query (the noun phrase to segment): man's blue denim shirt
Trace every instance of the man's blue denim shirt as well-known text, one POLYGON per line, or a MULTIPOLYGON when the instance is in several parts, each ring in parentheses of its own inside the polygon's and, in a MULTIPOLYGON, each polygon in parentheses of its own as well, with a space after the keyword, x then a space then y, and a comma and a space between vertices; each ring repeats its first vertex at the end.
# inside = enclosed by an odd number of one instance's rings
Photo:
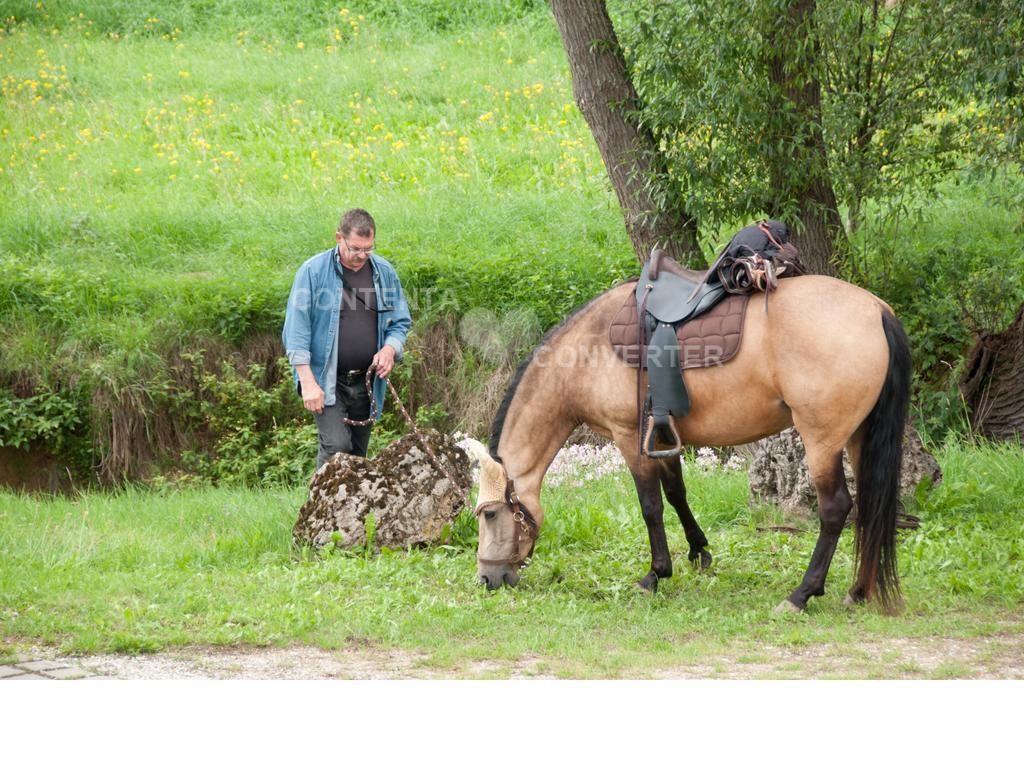
MULTIPOLYGON (((282 339, 298 390, 298 374, 295 366, 309 364, 318 384, 324 392, 324 406, 335 404, 341 291, 342 284, 337 246, 310 258, 297 271, 287 305, 282 339)), ((370 261, 377 298, 377 350, 386 344, 394 347, 396 362, 401 360, 407 335, 411 327, 411 315, 397 274, 390 262, 375 254, 370 254, 370 261)), ((378 419, 382 411, 386 387, 385 380, 374 377, 373 390, 377 406, 372 418, 378 419)))

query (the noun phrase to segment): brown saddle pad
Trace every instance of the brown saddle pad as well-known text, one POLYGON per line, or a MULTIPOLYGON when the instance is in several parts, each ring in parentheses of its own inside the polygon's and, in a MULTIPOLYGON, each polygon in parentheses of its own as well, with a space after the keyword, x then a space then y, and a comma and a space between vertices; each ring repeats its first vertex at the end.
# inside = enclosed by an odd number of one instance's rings
MULTIPOLYGON (((739 349, 743 331, 746 306, 751 294, 730 295, 704 314, 681 325, 676 331, 680 346, 680 359, 681 369, 707 367, 724 363, 731 359, 739 349)), ((641 355, 638 343, 638 315, 635 292, 631 291, 609 326, 609 340, 617 355, 628 365, 635 368, 639 366, 641 355)))

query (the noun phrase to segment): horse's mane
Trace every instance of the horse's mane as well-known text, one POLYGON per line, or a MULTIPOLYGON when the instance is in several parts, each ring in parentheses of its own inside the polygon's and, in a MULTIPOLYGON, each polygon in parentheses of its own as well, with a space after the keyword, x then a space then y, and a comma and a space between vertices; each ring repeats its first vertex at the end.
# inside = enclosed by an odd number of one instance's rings
POLYGON ((500 463, 501 459, 498 453, 498 447, 505 420, 521 379, 538 351, 567 329, 569 325, 591 306, 616 288, 625 283, 636 281, 635 277, 621 281, 592 299, 578 306, 560 323, 548 331, 541 340, 518 365, 492 423, 488 447, 491 457, 500 463))

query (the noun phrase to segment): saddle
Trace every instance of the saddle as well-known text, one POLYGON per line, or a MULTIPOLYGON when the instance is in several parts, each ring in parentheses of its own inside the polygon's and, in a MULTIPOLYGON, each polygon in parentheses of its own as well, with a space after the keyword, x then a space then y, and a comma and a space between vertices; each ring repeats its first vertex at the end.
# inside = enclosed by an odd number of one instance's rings
POLYGON ((644 265, 635 287, 609 327, 609 339, 619 358, 637 370, 637 402, 641 453, 653 458, 668 458, 679 454, 683 446, 672 419, 687 416, 691 407, 682 372, 686 369, 721 364, 734 357, 740 346, 747 303, 752 292, 763 289, 766 294, 777 286, 778 276, 804 273, 794 248, 788 244, 788 230, 782 222, 767 221, 740 230, 707 271, 695 271, 682 267, 656 248, 644 265), (641 372, 645 367, 649 373, 646 399, 641 396, 641 372), (670 445, 668 449, 655 450, 655 441, 670 445))
MULTIPOLYGON (((683 376, 683 370, 721 364, 731 359, 739 350, 749 295, 730 295, 719 286, 699 291, 692 301, 685 301, 700 282, 678 274, 663 271, 656 282, 661 282, 668 273, 674 276, 657 288, 648 288, 644 273, 609 326, 609 339, 617 356, 630 366, 638 369, 638 387, 637 396, 641 437, 640 450, 652 458, 677 456, 683 446, 672 419, 689 414, 690 402, 683 376), (641 402, 640 369, 648 369, 648 386, 646 399, 641 402), (657 450, 653 444, 654 440, 671 445, 669 449, 657 450), (666 296, 660 289, 671 285, 676 296, 666 296), (658 316, 650 312, 651 298, 655 298, 658 316)), ((685 270, 666 258, 662 263, 698 276, 703 273, 685 270)), ((649 271, 645 265, 644 271, 649 281, 649 271)))

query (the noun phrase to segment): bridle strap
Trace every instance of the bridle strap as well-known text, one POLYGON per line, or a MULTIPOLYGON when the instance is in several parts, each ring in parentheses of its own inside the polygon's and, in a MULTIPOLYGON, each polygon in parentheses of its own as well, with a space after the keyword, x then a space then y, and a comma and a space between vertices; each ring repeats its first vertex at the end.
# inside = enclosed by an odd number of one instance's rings
MULTIPOLYGON (((513 557, 499 560, 491 560, 478 557, 478 562, 485 565, 502 565, 517 566, 525 563, 532 555, 535 543, 539 534, 535 520, 523 506, 514 488, 512 480, 508 478, 503 501, 511 507, 514 524, 513 557), (532 541, 530 551, 524 559, 519 556, 520 543, 524 535, 532 541)), ((478 517, 486 508, 495 502, 485 502, 478 505, 474 511, 474 515, 478 517)))

